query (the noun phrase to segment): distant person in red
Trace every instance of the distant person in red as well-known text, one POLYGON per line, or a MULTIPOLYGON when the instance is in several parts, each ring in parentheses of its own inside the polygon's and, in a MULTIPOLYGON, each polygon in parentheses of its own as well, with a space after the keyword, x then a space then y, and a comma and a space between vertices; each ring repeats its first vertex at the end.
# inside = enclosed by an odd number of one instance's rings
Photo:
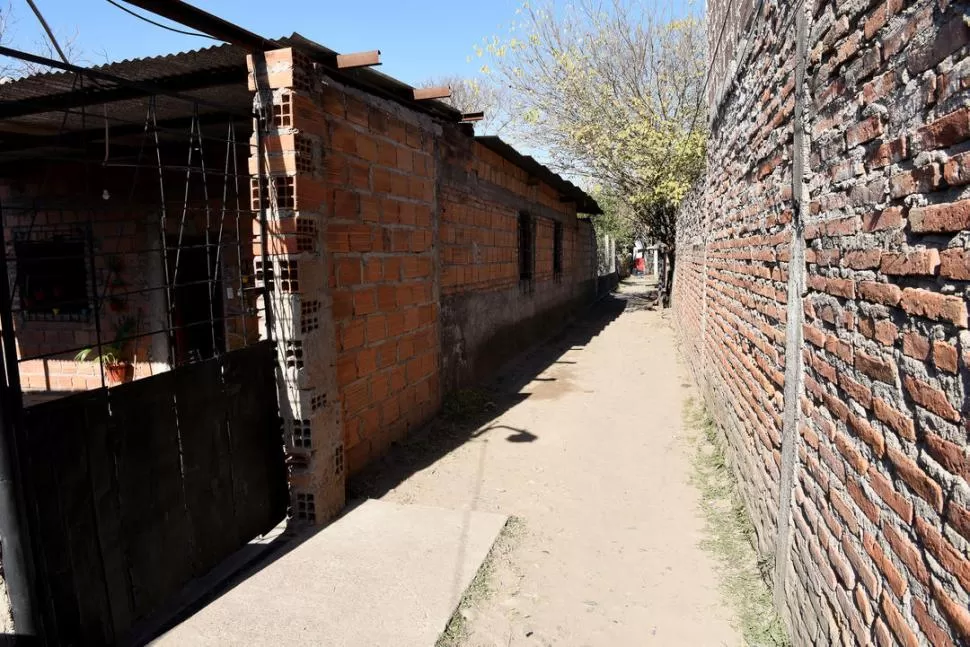
POLYGON ((636 275, 641 276, 645 274, 645 262, 643 256, 638 256, 635 260, 635 271, 636 275))

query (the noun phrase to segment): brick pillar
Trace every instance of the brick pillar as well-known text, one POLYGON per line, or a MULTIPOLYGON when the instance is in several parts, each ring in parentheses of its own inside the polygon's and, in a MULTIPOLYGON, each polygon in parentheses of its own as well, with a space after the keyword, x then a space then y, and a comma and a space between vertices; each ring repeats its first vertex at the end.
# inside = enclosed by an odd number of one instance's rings
MULTIPOLYGON (((335 367, 335 344, 329 281, 329 260, 323 242, 325 207, 323 163, 327 132, 320 100, 311 93, 311 62, 290 47, 265 53, 263 58, 248 56, 250 90, 255 91, 257 106, 267 116, 263 139, 264 173, 263 182, 268 224, 268 267, 262 267, 260 226, 254 227, 254 263, 258 287, 270 280, 272 287, 273 336, 277 345, 277 383, 289 464, 292 516, 298 521, 322 524, 333 518, 345 505, 344 445, 335 367)), ((258 209, 258 153, 254 133, 251 150, 250 168, 254 209, 258 209)), ((261 308, 261 335, 265 335, 265 310, 261 308)))

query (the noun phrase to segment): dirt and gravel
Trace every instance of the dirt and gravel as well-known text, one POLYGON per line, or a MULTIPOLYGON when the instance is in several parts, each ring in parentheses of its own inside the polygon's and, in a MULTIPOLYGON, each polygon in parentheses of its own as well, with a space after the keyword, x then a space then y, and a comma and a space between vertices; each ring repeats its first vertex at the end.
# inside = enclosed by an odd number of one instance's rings
POLYGON ((493 555, 485 576, 472 590, 448 639, 471 647, 548 646, 737 645, 742 641, 719 589, 713 558, 699 546, 705 536, 696 490, 691 484, 691 446, 684 420, 684 405, 693 394, 684 367, 679 363, 672 331, 663 312, 652 308, 645 281, 630 282, 549 343, 533 351, 506 370, 490 388, 461 393, 447 403, 442 419, 395 451, 384 461, 352 484, 352 495, 381 497, 395 502, 497 512, 513 516, 515 520, 493 555))

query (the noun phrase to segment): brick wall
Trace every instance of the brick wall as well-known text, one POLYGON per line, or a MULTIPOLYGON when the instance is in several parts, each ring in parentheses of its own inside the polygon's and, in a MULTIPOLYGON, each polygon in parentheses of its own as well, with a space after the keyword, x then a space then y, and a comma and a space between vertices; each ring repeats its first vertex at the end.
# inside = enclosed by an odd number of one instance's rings
MULTIPOLYGON (((290 457, 293 506, 297 518, 320 523, 331 517, 342 506, 344 480, 437 413, 445 392, 482 375, 543 334, 595 294, 595 254, 589 222, 576 220, 575 205, 562 199, 559 192, 475 140, 464 127, 343 84, 293 49, 267 52, 264 64, 252 62, 250 86, 273 117, 264 144, 264 167, 269 227, 267 245, 277 287, 273 299, 281 369, 280 402, 290 457), (518 216, 523 210, 535 218, 536 250, 534 279, 523 284, 519 279, 518 216), (554 273, 555 222, 563 225, 562 273, 554 273), (476 359, 474 369, 446 382, 441 375, 458 376, 457 367, 468 355, 476 359)), ((254 237, 257 278, 261 277, 261 236, 254 237)), ((258 158, 250 159, 250 173, 259 173, 258 158)))
MULTIPOLYGON (((64 162, 27 162, 0 170, 0 192, 4 213, 4 230, 11 283, 20 269, 15 238, 26 236, 31 241, 42 242, 64 236, 84 243, 82 255, 74 257, 87 284, 87 307, 92 313, 98 303, 102 343, 114 341, 118 321, 126 316, 137 319, 136 338, 128 346, 136 379, 168 370, 170 363, 164 272, 159 231, 161 206, 157 175, 126 168, 64 162)), ((12 295, 22 388, 32 392, 27 404, 43 397, 43 392, 59 393, 102 388, 100 364, 96 361, 75 362, 74 357, 80 349, 95 346, 98 338, 94 316, 89 313, 70 321, 67 317, 25 317, 29 305, 19 285, 12 295), (43 354, 44 359, 29 359, 43 354)), ((219 272, 223 293, 223 312, 215 313, 229 349, 242 348, 256 339, 256 318, 246 316, 251 305, 239 291, 241 268, 251 266, 251 249, 237 245, 239 240, 250 241, 251 220, 243 216, 237 226, 234 215, 220 216, 217 208, 209 214, 211 243, 216 244, 222 223, 219 272)), ((168 237, 204 237, 207 219, 197 180, 183 220, 181 202, 185 189, 184 174, 169 173, 165 178, 168 195, 178 195, 179 213, 169 213, 166 229, 168 237)), ((184 165, 184 144, 176 150, 165 148, 162 152, 166 163, 184 165)), ((208 159, 225 159, 225 143, 206 147, 208 159)), ((221 197, 222 176, 208 180, 218 184, 221 197)))
MULTIPOLYGON (((967 409, 968 356, 966 247, 970 228, 967 153, 970 137, 970 32, 967 3, 914 0, 835 2, 810 0, 800 16, 801 3, 762 3, 740 29, 727 31, 737 76, 715 94, 707 176, 680 213, 675 306, 687 358, 725 436, 756 531, 758 549, 774 566, 776 598, 797 644, 961 644, 970 638, 970 484, 967 409), (794 136, 800 114, 804 138, 794 136), (800 30, 804 35, 804 56, 798 50, 800 30)), ((723 16, 730 3, 714 2, 711 16, 723 16)))
POLYGON ((406 433, 428 420, 439 406, 436 282, 433 218, 435 206, 434 136, 441 129, 427 119, 366 94, 344 89, 330 79, 324 95, 331 147, 327 155, 327 181, 330 213, 325 230, 325 244, 332 260, 330 276, 338 350, 336 358, 337 381, 342 397, 345 445, 350 472, 356 471, 406 433))
POLYGON ((489 375, 513 356, 545 336, 578 308, 590 302, 596 295, 596 247, 589 221, 576 218, 575 204, 561 201, 559 193, 494 151, 460 133, 446 133, 441 142, 440 216, 442 333, 442 372, 445 391, 471 385, 489 375), (533 279, 520 280, 519 237, 519 216, 524 213, 533 220, 534 242, 533 279), (560 275, 554 273, 554 233, 557 222, 562 228, 562 267, 560 275))

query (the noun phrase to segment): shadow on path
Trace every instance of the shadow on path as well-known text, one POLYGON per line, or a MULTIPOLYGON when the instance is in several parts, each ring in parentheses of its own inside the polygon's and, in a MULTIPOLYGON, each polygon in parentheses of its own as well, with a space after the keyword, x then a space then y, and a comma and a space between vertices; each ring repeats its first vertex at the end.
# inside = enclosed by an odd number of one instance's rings
POLYGON ((567 352, 581 350, 624 312, 657 308, 655 287, 639 282, 627 281, 627 291, 607 295, 549 339, 509 362, 489 381, 477 388, 464 390, 447 397, 441 414, 427 425, 390 449, 387 453, 348 481, 348 500, 379 498, 415 473, 431 465, 466 442, 493 429, 505 429, 511 432, 504 440, 515 443, 530 443, 542 440, 528 430, 490 424, 511 408, 531 396, 521 390, 533 381, 554 382, 557 378, 537 377, 553 364, 578 364, 574 361, 561 359, 567 352))

